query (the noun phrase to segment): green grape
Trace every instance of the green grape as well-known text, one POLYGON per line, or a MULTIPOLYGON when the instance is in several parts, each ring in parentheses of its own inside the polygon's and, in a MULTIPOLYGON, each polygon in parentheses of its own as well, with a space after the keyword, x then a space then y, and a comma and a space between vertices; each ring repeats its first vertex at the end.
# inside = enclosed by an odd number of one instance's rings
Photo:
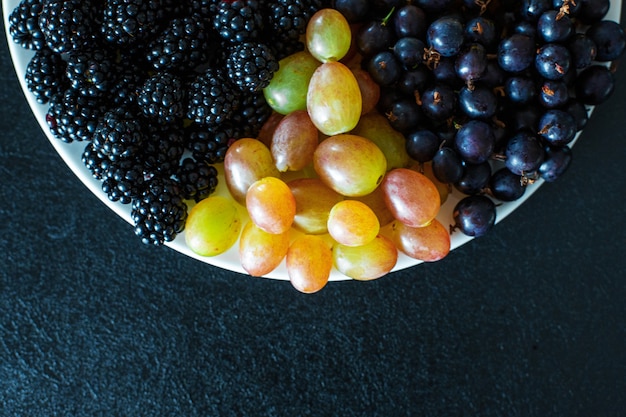
POLYGON ((405 144, 406 141, 404 135, 392 128, 387 118, 374 110, 362 116, 354 130, 350 133, 362 136, 373 141, 381 150, 384 154, 387 160, 387 169, 390 170, 396 168, 406 167, 410 161, 405 144))
POLYGON ((320 179, 331 188, 342 195, 351 197, 363 196, 372 192, 382 181, 386 171, 387 163, 385 156, 378 146, 370 140, 357 135, 347 134, 342 134, 328 137, 320 143, 314 153, 313 166, 320 179))
POLYGON ((327 62, 319 66, 312 75, 308 88, 306 99, 306 107, 312 121, 321 132, 329 136, 348 132, 356 126, 361 115, 362 99, 358 83, 354 75, 350 69, 340 62, 327 62))
POLYGON ((278 178, 274 177, 265 177, 253 183, 249 188, 246 195, 246 207, 251 220, 260 228, 268 233, 281 234, 289 230, 293 222, 296 211, 296 202, 290 189, 285 182, 278 178))
POLYGON ((215 256, 220 254, 232 247, 238 238, 241 230, 242 221, 241 216, 234 201, 222 196, 214 195, 206 198, 197 203, 189 212, 185 227, 185 240, 188 247, 195 253, 202 256, 215 256))
POLYGON ((242 230, 239 242, 239 253, 241 264, 245 271, 254 276, 262 276, 267 274, 274 270, 282 261, 285 257, 290 244, 290 230, 280 234, 275 234, 266 232, 257 226, 250 220, 242 230))
POLYGON ((388 172, 381 185, 385 196, 385 200, 390 210, 396 219, 412 227, 421 227, 426 225, 432 221, 438 214, 440 207, 440 195, 435 185, 424 175, 416 171, 406 168, 397 168, 388 172))
POLYGON ((379 278, 390 272, 396 265, 398 256, 398 252, 393 242, 388 238, 382 235, 378 235, 370 242, 362 246, 351 247, 345 245, 337 244, 333 246, 333 258, 334 264, 338 271, 351 278, 364 281, 379 278))
POLYGON ((283 117, 274 132, 271 143, 270 149, 276 166, 280 172, 291 171, 298 171, 303 169, 312 163, 313 158, 313 154, 319 142, 317 129, 311 121, 307 112, 303 110, 297 110, 283 117))
POLYGON ((250 138, 243 138, 234 142, 229 148, 226 153, 224 161, 224 172, 225 182, 230 193, 235 200, 241 204, 245 204, 246 194, 250 185, 259 179, 272 176, 279 177, 280 173, 276 167, 269 148, 259 140, 250 138))
POLYGON ((343 200, 334 205, 329 214, 327 226, 330 236, 339 243, 346 246, 359 246, 364 245, 370 242, 378 235, 380 228, 377 216, 366 204, 356 200, 343 200))
POLYGON ((338 61, 344 57, 350 48, 352 35, 350 25, 344 16, 337 10, 328 8, 324 8, 316 12, 310 19, 307 25, 305 37, 307 49, 314 57, 323 62, 338 61))
POLYGON ((306 110, 306 100, 309 83, 314 71, 319 67, 321 63, 307 51, 301 51, 284 58, 279 63, 279 69, 274 74, 268 86, 262 89, 267 102, 273 110, 281 114, 285 115, 297 110, 306 110))
POLYGON ((323 183, 319 178, 298 178, 287 183, 296 201, 296 212, 293 224, 294 228, 308 234, 323 234, 328 232, 327 226, 328 218, 330 211, 335 204, 343 200, 343 197, 323 183))
POLYGON ((416 259, 427 262, 433 262, 444 258, 450 251, 450 233, 437 219, 433 219, 427 226, 414 228, 406 225, 399 221, 394 221, 392 224, 391 238, 397 248, 410 257, 416 259))
POLYGON ((331 248, 325 240, 318 235, 307 235, 305 234, 298 237, 292 242, 287 252, 286 259, 286 268, 291 284, 299 291, 305 293, 313 293, 322 289, 328 282, 333 265, 333 261, 331 248))

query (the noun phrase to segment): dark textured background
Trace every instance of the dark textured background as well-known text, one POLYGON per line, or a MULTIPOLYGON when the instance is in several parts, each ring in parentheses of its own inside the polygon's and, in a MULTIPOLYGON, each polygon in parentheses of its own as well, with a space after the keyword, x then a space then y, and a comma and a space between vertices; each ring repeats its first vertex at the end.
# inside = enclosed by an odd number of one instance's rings
POLYGON ((3 39, 0 56, 0 416, 387 416, 622 416, 626 407, 626 267, 625 245, 626 67, 618 71, 617 91, 610 101, 597 110, 574 151, 575 162, 561 181, 543 186, 532 198, 485 237, 470 242, 439 263, 416 267, 369 283, 350 282, 332 283, 316 295, 299 295, 288 282, 252 278, 216 269, 169 250, 145 247, 135 238, 129 225, 117 217, 83 186, 55 153, 30 112, 17 81, 3 39))

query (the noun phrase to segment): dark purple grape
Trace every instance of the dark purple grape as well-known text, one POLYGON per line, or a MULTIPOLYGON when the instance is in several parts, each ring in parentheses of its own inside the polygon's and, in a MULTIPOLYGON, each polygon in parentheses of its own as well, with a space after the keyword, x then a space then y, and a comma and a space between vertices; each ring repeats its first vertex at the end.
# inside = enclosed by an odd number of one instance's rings
POLYGON ((604 20, 593 24, 587 31, 586 34, 590 39, 594 41, 597 47, 596 61, 604 62, 616 60, 622 56, 626 47, 626 35, 622 27, 616 22, 608 20, 604 20))
POLYGON ((402 72, 401 65, 395 56, 394 53, 389 50, 385 50, 377 53, 368 60, 366 64, 366 69, 373 80, 378 84, 382 86, 389 86, 397 82, 402 72))
POLYGON ((432 160, 435 154, 439 149, 441 142, 440 138, 430 130, 424 129, 416 130, 406 135, 406 140, 405 144, 407 153, 411 158, 418 162, 424 163, 432 160))
POLYGON ((356 23, 361 22, 365 20, 369 12, 369 0, 332 0, 332 7, 340 12, 346 19, 350 23, 356 23))
POLYGON ((580 10, 582 2, 581 0, 553 0, 552 3, 554 9, 559 11, 563 8, 567 10, 567 14, 571 17, 577 16, 580 10))
POLYGON ((532 39, 536 39, 537 35, 537 25, 533 22, 525 20, 522 20, 515 23, 512 29, 512 34, 518 34, 527 36, 532 39))
POLYGON ((560 178, 569 167, 572 160, 572 152, 570 148, 566 146, 554 148, 549 146, 545 148, 545 158, 538 170, 539 175, 547 182, 553 182, 560 178))
POLYGON ((504 85, 505 95, 511 102, 517 105, 523 105, 532 102, 537 95, 537 87, 535 82, 532 78, 525 76, 512 76, 507 79, 504 85))
POLYGON ((467 42, 474 43, 479 43, 488 49, 496 45, 497 40, 496 29, 494 21, 483 16, 479 16, 467 21, 465 28, 465 38, 467 42))
POLYGON ((488 186, 491 176, 491 165, 487 162, 476 164, 472 164, 466 163, 463 176, 454 184, 455 188, 464 194, 471 195, 477 194, 483 192, 488 186))
POLYGON ((391 26, 378 20, 372 20, 360 27, 355 36, 356 49, 365 57, 369 57, 381 51, 387 50, 395 43, 395 34, 391 26))
POLYGON ((499 65, 496 60, 489 59, 487 63, 487 67, 485 71, 480 79, 480 84, 491 88, 502 87, 509 74, 504 71, 499 65))
POLYGON ((396 88, 405 95, 415 97, 416 92, 421 96, 421 93, 431 81, 432 75, 430 71, 424 66, 419 66, 418 68, 410 70, 404 71, 400 77, 396 85, 396 88))
POLYGON ((485 120, 490 119, 496 114, 498 103, 498 99, 492 90, 481 85, 479 85, 471 89, 465 86, 459 91, 459 100, 458 98, 459 107, 464 114, 473 119, 481 119, 485 120))
POLYGON ((386 114, 390 124, 394 129, 402 133, 406 133, 414 129, 424 121, 424 117, 419 107, 413 98, 403 98, 391 104, 390 110, 386 114))
POLYGON ((455 56, 460 50, 464 41, 464 26, 460 19, 454 16, 444 16, 431 23, 427 30, 427 44, 441 54, 441 56, 450 57, 455 56))
POLYGON ((441 182, 446 183, 450 183, 452 184, 458 182, 464 174, 464 165, 462 159, 455 150, 446 146, 440 148, 435 154, 432 159, 432 167, 434 176, 441 182))
POLYGON ((521 131, 508 140, 505 150, 505 154, 506 158, 505 163, 506 167, 512 172, 519 175, 526 175, 535 172, 543 161, 544 157, 544 151, 537 137, 533 134, 527 131, 521 131))
POLYGON ((553 109, 545 112, 543 116, 539 119, 538 132, 539 136, 548 144, 552 146, 563 146, 569 143, 574 139, 576 132, 576 122, 573 116, 563 110, 553 109))
POLYGON ((489 188, 493 197, 499 200, 507 202, 514 201, 522 197, 526 190, 526 186, 521 175, 515 174, 505 167, 496 171, 492 176, 489 183, 489 188))
POLYGON ((572 67, 578 70, 591 66, 596 58, 597 52, 597 47, 594 41, 585 34, 579 33, 574 36, 568 45, 572 60, 572 67))
POLYGON ((413 37, 422 38, 427 30, 428 24, 426 15, 421 8, 413 4, 408 4, 398 9, 393 18, 393 22, 396 35, 398 38, 407 37, 413 37))
POLYGON ((569 70, 571 62, 571 56, 569 50, 565 46, 558 44, 551 43, 544 45, 537 50, 535 61, 535 66, 539 74, 546 79, 555 80, 562 79, 569 70))
POLYGON ((608 99, 612 94, 614 90, 615 84, 614 76, 608 68, 602 65, 593 65, 580 72, 575 83, 576 98, 583 103, 589 105, 597 105, 602 103, 608 99))
POLYGON ((460 127, 457 132, 454 142, 455 148, 461 158, 465 161, 472 164, 478 164, 487 161, 492 154, 495 144, 495 138, 490 125, 485 122, 477 120, 471 120, 460 127))
POLYGON ((487 68, 487 55, 485 47, 478 43, 474 43, 466 46, 457 56, 455 62, 456 75, 468 85, 472 85, 483 76, 487 68))
POLYGON ((453 2, 453 0, 416 0, 415 3, 426 12, 433 13, 437 13, 442 12, 449 8, 449 7, 453 2))
POLYGON ((502 69, 508 72, 517 73, 524 71, 533 63, 536 53, 536 49, 535 44, 532 38, 525 35, 518 34, 514 34, 509 37, 502 40, 498 47, 498 62, 502 69))
POLYGON ((543 107, 551 109, 552 108, 556 108, 564 106, 569 101, 569 90, 567 84, 561 80, 556 81, 552 80, 544 80, 539 89, 539 95, 538 93, 539 102, 543 107))
POLYGON ((457 77, 455 66, 455 58, 451 57, 444 57, 439 60, 437 65, 432 70, 432 74, 437 82, 445 84, 456 90, 462 87, 464 83, 461 79, 457 77))
POLYGON ((423 59, 425 44, 420 40, 414 37, 405 37, 398 39, 393 48, 393 52, 400 63, 405 69, 415 69, 422 63, 423 59))
POLYGON ((519 8, 519 16, 524 20, 532 22, 536 22, 543 13, 551 8, 551 0, 521 0, 519 8))
POLYGON ((573 23, 567 14, 559 14, 559 11, 555 10, 548 10, 541 15, 537 23, 537 32, 542 40, 547 43, 558 42, 564 42, 570 37, 573 32, 573 23))
POLYGON ((535 132, 539 118, 541 117, 542 109, 538 106, 529 104, 519 108, 510 109, 505 115, 506 119, 505 123, 511 132, 517 132, 523 130, 529 130, 535 132))
POLYGON ((453 218, 455 222, 454 228, 459 229, 465 235, 473 237, 478 237, 483 236, 489 232, 494 225, 496 220, 496 207, 493 201, 489 198, 483 195, 474 195, 462 198, 456 205, 453 210, 453 218))
POLYGON ((586 106, 582 103, 574 98, 571 98, 568 102, 564 107, 564 110, 574 117, 576 123, 576 127, 577 131, 583 130, 587 123, 589 115, 586 106))
POLYGON ((422 111, 428 118, 436 123, 444 121, 454 115, 457 105, 456 93, 451 88, 444 84, 439 84, 425 90, 421 97, 422 107, 422 111))
POLYGON ((610 7, 610 0, 576 0, 576 2, 580 2, 580 10, 577 15, 577 19, 583 23, 589 25, 601 21, 606 15, 610 7))

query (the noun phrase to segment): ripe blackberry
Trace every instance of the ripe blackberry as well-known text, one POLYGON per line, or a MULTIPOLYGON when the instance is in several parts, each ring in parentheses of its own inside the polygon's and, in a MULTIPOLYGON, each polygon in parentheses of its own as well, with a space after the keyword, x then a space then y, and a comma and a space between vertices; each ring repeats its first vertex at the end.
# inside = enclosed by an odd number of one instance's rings
POLYGON ((83 48, 94 43, 95 35, 94 31, 99 25, 96 19, 97 13, 95 6, 96 2, 91 0, 43 0, 43 9, 39 17, 39 27, 43 34, 50 49, 58 53, 63 53, 83 48))
POLYGON ((188 17, 172 19, 164 29, 148 46, 148 52, 146 58, 153 68, 159 71, 163 70, 181 73, 195 68, 206 61, 211 51, 215 48, 216 42, 210 30, 206 19, 198 15, 193 15, 188 17))
POLYGON ((138 197, 143 189, 144 181, 144 164, 140 161, 133 158, 119 160, 110 164, 103 175, 102 189, 107 195, 110 201, 119 202, 122 204, 128 204, 132 202, 132 199, 138 197))
POLYGON ((106 112, 100 123, 98 125, 93 136, 93 144, 100 154, 107 157, 112 161, 117 161, 121 159, 130 159, 135 157, 143 146, 145 138, 145 125, 136 117, 136 112, 128 110, 124 107, 120 107, 106 112))
POLYGON ((231 42, 238 43, 253 40, 259 37, 263 28, 263 21, 260 3, 256 0, 217 0, 213 20, 213 26, 222 39, 231 42))
POLYGON ((81 156, 81 160, 85 166, 92 175, 93 178, 97 180, 102 180, 106 174, 107 169, 111 164, 110 160, 107 157, 100 154, 97 149, 92 142, 88 142, 81 156))
POLYGON ((267 102, 262 91, 243 95, 238 109, 233 114, 230 120, 230 124, 238 127, 237 138, 246 137, 256 137, 265 123, 272 114, 272 109, 267 102))
POLYGON ((218 183, 217 172, 216 168, 210 165, 204 160, 197 161, 192 158, 185 158, 181 163, 176 174, 176 177, 181 186, 182 195, 186 199, 192 199, 198 202, 212 194, 215 190, 218 183))
POLYGON ((160 29, 166 16, 165 9, 161 7, 162 1, 140 0, 105 0, 103 8, 103 17, 101 27, 101 32, 105 41, 115 45, 120 45, 141 44, 148 39, 153 38, 160 29))
POLYGON ((310 18, 319 8, 319 4, 310 0, 270 0, 265 3, 265 9, 264 14, 267 20, 266 31, 266 35, 271 39, 283 39, 296 40, 305 33, 307 24, 310 18))
POLYGON ((43 2, 40 0, 22 0, 16 8, 15 7, 9 16, 9 33, 14 42, 27 49, 35 50, 39 50, 46 45, 45 37, 39 26, 38 20, 43 8, 43 2))
POLYGON ((51 99, 65 91, 69 84, 65 74, 66 63, 59 54, 55 53, 48 48, 44 46, 34 54, 26 68, 25 79, 27 87, 34 95, 37 101, 42 104, 48 103, 51 99))
POLYGON ((111 52, 103 48, 88 48, 81 50, 72 50, 67 55, 67 60, 66 75, 69 80, 72 87, 77 90, 83 95, 93 97, 97 97, 109 92, 111 86, 116 84, 115 75, 113 71, 114 63, 114 58, 111 52))
POLYGON ((138 197, 133 199, 132 203, 131 218, 134 224, 134 232, 145 244, 160 245, 173 240, 184 228, 187 215, 187 205, 183 200, 179 185, 172 179, 155 176, 146 182, 143 192, 138 197))
POLYGON ((142 146, 142 159, 147 171, 154 173, 160 173, 164 176, 169 176, 175 172, 179 164, 181 158, 185 150, 185 139, 182 126, 171 124, 165 127, 148 123, 146 126, 146 137, 142 146))
POLYGON ((278 69, 278 62, 266 44, 254 42, 245 42, 231 47, 226 62, 226 66, 229 78, 241 91, 248 92, 255 92, 260 91, 268 85, 273 75, 278 69))
POLYGON ((100 121, 108 108, 97 98, 83 96, 76 90, 72 88, 68 88, 65 92, 54 97, 51 101, 46 116, 46 121, 52 134, 57 138, 65 142, 82 141, 87 141, 91 140, 100 121))
POLYGON ((227 120, 232 114, 239 104, 239 95, 229 80, 227 75, 219 68, 209 68, 193 79, 189 86, 188 95, 188 100, 187 117, 191 120, 197 123, 209 126, 214 126, 227 120))
POLYGON ((197 125, 193 125, 185 129, 185 140, 186 146, 192 153, 193 158, 199 161, 202 160, 212 164, 223 161, 227 150, 230 143, 238 138, 235 137, 236 132, 229 122, 225 122, 216 127, 208 128, 197 125))
POLYGON ((295 53, 305 50, 305 46, 303 42, 299 38, 295 39, 285 38, 272 38, 273 35, 264 34, 263 40, 265 44, 269 47, 276 60, 279 61, 295 53))
POLYGON ((145 116, 161 124, 167 124, 181 121, 185 112, 185 91, 181 78, 170 73, 164 72, 159 72, 148 78, 138 91, 137 102, 139 107, 145 116))
POLYGON ((137 92, 143 85, 149 73, 142 71, 141 67, 136 66, 134 62, 122 58, 120 62, 115 63, 112 71, 116 74, 116 82, 111 85, 107 97, 110 103, 111 107, 119 107, 125 105, 132 105, 136 104, 137 92))

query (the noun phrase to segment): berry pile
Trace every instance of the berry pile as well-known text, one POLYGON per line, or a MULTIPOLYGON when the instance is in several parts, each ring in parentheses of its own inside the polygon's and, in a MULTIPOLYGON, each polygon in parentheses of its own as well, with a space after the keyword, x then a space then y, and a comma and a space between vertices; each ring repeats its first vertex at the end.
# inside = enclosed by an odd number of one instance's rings
POLYGON ((356 48, 362 58, 361 65, 383 89, 377 108, 406 139, 406 150, 411 158, 421 163, 430 163, 437 179, 468 195, 454 210, 455 228, 470 236, 481 236, 495 223, 495 205, 489 196, 501 201, 512 201, 523 196, 527 184, 540 179, 554 182, 568 167, 573 156, 568 146, 587 122, 587 106, 601 104, 613 93, 614 81, 609 62, 617 60, 626 49, 626 35, 617 22, 603 20, 609 8, 609 0, 462 0, 420 0, 413 2, 398 0, 335 0, 334 5, 357 29, 354 36, 356 48))
POLYGON ((198 201, 213 193, 217 184, 217 171, 212 165, 222 161, 229 144, 242 137, 255 137, 271 114, 262 92, 278 67, 278 62, 286 53, 304 49, 300 39, 310 16, 325 4, 319 0, 93 0, 22 0, 9 17, 9 31, 15 42, 35 52, 25 74, 27 86, 39 103, 48 106, 46 120, 53 135, 63 142, 85 142, 83 161, 111 201, 131 205, 136 234, 146 243, 160 245, 173 239, 183 229, 187 213, 185 199, 198 201))

